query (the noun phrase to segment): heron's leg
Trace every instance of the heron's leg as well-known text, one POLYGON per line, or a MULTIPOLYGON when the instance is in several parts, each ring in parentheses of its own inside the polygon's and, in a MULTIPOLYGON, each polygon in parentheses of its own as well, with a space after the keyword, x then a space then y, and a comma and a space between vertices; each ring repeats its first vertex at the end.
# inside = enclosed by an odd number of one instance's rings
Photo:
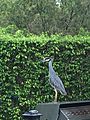
POLYGON ((58 90, 54 89, 55 93, 55 97, 54 101, 57 102, 57 91, 58 90))

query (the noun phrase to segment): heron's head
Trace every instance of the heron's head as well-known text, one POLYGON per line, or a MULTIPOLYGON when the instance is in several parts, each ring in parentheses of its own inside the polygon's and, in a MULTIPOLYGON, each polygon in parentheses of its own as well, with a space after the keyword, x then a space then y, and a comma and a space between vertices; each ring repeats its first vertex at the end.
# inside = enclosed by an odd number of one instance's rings
POLYGON ((42 60, 42 62, 46 62, 53 61, 54 57, 52 55, 51 57, 47 57, 42 60))

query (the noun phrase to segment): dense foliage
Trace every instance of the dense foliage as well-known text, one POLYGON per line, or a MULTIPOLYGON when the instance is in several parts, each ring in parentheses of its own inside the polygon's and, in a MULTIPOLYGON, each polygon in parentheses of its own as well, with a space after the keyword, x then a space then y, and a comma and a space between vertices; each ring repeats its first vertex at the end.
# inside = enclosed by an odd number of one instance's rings
POLYGON ((54 33, 73 34, 77 34, 80 28, 83 27, 85 30, 90 31, 90 0, 1 0, 0 5, 0 26, 6 26, 10 24, 14 24, 21 29, 25 28, 31 32, 36 34, 40 34, 43 32, 47 32, 49 35, 54 33))
POLYGON ((37 36, 30 34, 31 35, 24 33, 26 32, 21 31, 16 28, 14 30, 12 27, 8 27, 5 29, 1 28, 0 31, 0 119, 3 120, 11 120, 9 119, 17 120, 21 120, 21 117, 22 113, 31 108, 35 107, 35 105, 41 102, 49 102, 53 101, 54 97, 54 92, 50 85, 49 86, 48 78, 49 80, 48 71, 48 65, 47 63, 43 64, 41 61, 44 57, 53 55, 54 57, 53 67, 61 79, 62 79, 68 94, 67 96, 63 96, 60 94, 58 94, 58 101, 65 101, 82 100, 86 100, 90 99, 90 37, 87 33, 86 36, 82 35, 78 35, 73 37, 72 36, 52 35, 53 36, 49 37, 46 35, 42 34, 41 36, 37 36))

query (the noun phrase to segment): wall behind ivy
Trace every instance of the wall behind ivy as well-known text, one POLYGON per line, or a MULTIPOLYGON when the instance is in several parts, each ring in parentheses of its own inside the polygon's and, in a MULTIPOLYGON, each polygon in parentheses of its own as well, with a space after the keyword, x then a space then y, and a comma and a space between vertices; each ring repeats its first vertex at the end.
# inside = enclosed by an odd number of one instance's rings
POLYGON ((37 41, 33 40, 22 40, 18 42, 16 42, 10 39, 9 41, 0 39, 0 119, 3 120, 11 120, 9 119, 17 120, 21 120, 21 114, 30 109, 35 107, 35 105, 41 102, 52 102, 54 99, 54 92, 48 81, 49 78, 48 73, 48 63, 42 63, 41 60, 45 57, 50 56, 54 56, 54 59, 53 66, 58 75, 62 80, 65 86, 66 90, 68 94, 67 96, 62 96, 59 92, 58 97, 58 101, 66 101, 85 100, 89 100, 90 98, 90 42, 89 42, 81 37, 76 39, 73 36, 71 42, 69 37, 68 40, 60 40, 60 36, 57 41, 57 37, 53 36, 53 41, 50 37, 48 41, 44 42, 37 41))

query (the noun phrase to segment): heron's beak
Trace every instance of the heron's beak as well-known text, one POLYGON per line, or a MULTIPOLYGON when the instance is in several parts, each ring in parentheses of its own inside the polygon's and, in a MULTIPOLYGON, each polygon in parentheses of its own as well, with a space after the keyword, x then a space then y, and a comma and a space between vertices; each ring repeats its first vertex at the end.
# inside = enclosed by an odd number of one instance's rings
POLYGON ((46 62, 44 59, 40 61, 43 63, 46 62))

